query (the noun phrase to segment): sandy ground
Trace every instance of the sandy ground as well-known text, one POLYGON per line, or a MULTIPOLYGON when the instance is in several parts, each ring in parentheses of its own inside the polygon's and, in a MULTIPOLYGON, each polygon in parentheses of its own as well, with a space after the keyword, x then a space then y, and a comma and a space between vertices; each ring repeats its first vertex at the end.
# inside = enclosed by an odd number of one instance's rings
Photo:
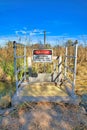
POLYGON ((61 103, 55 104, 57 103, 43 103, 39 102, 41 103, 26 103, 26 104, 16 108, 15 110, 11 111, 12 112, 8 114, 8 110, 1 116, 0 117, 0 130, 87 130, 87 113, 83 107, 79 106, 72 105, 61 103))

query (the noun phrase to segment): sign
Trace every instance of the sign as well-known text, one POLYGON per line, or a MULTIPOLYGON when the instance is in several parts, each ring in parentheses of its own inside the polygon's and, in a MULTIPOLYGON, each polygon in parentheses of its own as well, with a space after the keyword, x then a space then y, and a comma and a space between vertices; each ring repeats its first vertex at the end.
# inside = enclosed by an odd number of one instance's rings
POLYGON ((44 49, 40 50, 33 50, 33 61, 36 62, 52 62, 52 50, 46 49, 42 50, 44 49))

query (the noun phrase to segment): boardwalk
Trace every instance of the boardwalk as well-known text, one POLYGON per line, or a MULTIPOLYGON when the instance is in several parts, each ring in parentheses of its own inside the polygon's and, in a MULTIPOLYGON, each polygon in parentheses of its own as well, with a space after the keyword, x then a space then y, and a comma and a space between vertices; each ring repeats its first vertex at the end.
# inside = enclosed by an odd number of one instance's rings
POLYGON ((70 102, 71 104, 71 99, 73 102, 73 100, 64 90, 60 90, 62 89, 58 86, 55 86, 55 84, 51 82, 40 82, 42 83, 38 82, 40 83, 34 83, 28 84, 24 86, 23 84, 23 86, 19 88, 18 93, 18 97, 17 94, 15 94, 12 100, 12 104, 15 105, 17 105, 24 102, 70 102))

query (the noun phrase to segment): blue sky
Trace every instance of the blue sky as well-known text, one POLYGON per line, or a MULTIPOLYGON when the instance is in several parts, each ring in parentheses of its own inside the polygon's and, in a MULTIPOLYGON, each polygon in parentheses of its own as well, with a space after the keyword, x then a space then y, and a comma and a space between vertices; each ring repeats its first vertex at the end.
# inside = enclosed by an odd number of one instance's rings
POLYGON ((60 37, 62 37, 67 36, 67 37, 75 39, 78 38, 83 35, 87 36, 87 0, 0 0, 0 41, 3 42, 3 40, 7 40, 14 39, 14 41, 18 34, 18 36, 24 35, 26 34, 28 38, 30 34, 31 39, 36 39, 41 40, 39 39, 43 37, 42 31, 45 30, 47 31, 47 35, 49 40, 60 39, 60 37))

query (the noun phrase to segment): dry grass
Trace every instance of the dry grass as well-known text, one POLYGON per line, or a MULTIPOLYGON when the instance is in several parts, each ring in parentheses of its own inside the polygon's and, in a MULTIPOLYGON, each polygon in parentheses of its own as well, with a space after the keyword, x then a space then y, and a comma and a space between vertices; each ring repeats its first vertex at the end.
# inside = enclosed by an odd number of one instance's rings
POLYGON ((77 68, 77 73, 76 86, 76 90, 77 94, 82 95, 82 94, 86 94, 87 92, 87 62, 82 63, 80 66, 78 63, 77 68))
POLYGON ((0 108, 4 108, 8 107, 11 102, 11 97, 8 95, 4 95, 6 96, 1 97, 0 102, 0 108))

